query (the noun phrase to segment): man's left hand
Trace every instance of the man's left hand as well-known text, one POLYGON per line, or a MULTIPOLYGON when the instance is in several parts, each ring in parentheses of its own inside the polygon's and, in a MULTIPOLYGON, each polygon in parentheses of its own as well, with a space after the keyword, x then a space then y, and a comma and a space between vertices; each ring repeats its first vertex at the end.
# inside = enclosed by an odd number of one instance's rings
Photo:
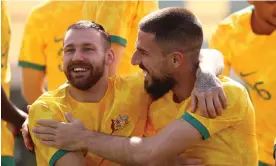
POLYGON ((226 96, 223 89, 221 82, 218 77, 217 77, 210 72, 203 72, 199 69, 197 76, 197 79, 195 83, 195 86, 192 92, 191 97, 191 102, 192 112, 195 112, 198 104, 202 117, 203 116, 209 118, 217 118, 215 117, 221 115, 222 111, 227 108, 227 103, 226 96))

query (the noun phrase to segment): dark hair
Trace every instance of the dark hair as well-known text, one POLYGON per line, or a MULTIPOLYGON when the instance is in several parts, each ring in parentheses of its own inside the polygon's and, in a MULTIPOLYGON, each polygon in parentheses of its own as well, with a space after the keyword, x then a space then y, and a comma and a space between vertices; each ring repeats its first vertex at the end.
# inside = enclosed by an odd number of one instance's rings
POLYGON ((79 21, 71 25, 67 28, 67 32, 68 31, 71 29, 84 29, 91 28, 95 29, 100 32, 102 37, 104 38, 106 46, 106 50, 107 49, 111 47, 111 39, 110 35, 106 32, 103 26, 94 22, 90 21, 82 20, 80 21, 79 21))
POLYGON ((140 21, 139 25, 139 29, 144 32, 149 33, 153 33, 155 36, 155 40, 160 46, 165 53, 171 53, 169 52, 179 51, 185 54, 199 55, 200 50, 203 42, 203 32, 202 27, 199 21, 191 12, 184 8, 178 7, 170 7, 166 8, 153 12, 146 16, 140 21))

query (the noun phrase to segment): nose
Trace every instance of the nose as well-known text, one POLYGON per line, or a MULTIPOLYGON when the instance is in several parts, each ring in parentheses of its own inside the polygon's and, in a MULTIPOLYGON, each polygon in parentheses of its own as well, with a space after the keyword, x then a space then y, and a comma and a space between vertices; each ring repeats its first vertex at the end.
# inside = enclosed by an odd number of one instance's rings
POLYGON ((81 51, 76 50, 73 57, 72 61, 84 61, 84 56, 81 51))
POLYGON ((131 61, 132 65, 139 65, 141 62, 141 57, 135 52, 132 57, 131 61))

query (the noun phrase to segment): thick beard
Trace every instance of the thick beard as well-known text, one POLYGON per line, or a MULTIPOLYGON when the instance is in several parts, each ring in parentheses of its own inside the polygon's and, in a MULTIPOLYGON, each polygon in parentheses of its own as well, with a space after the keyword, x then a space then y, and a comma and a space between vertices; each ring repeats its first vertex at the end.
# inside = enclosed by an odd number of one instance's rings
POLYGON ((151 97, 153 101, 155 101, 162 97, 166 94, 173 88, 175 84, 175 80, 172 77, 168 77, 162 80, 154 78, 152 78, 152 83, 150 86, 145 79, 144 86, 144 87, 146 91, 151 97))
POLYGON ((70 73, 71 71, 69 70, 70 64, 68 67, 67 71, 69 71, 70 72, 65 72, 66 77, 70 84, 71 85, 76 88, 80 90, 85 91, 91 88, 100 80, 104 73, 105 68, 104 67, 104 62, 103 60, 103 64, 98 67, 94 68, 90 64, 90 73, 88 77, 81 81, 76 82, 70 73))

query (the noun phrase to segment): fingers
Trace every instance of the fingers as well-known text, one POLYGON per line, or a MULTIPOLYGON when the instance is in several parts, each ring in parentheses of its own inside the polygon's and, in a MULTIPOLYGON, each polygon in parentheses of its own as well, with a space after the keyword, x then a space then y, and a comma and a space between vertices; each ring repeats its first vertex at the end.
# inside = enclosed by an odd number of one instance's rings
POLYGON ((66 112, 65 115, 66 119, 69 123, 74 121, 74 119, 72 115, 68 112, 66 112))
POLYGON ((206 102, 208 113, 209 114, 211 118, 216 118, 217 114, 216 116, 216 111, 214 105, 212 93, 211 93, 207 95, 206 102))
POLYGON ((220 100, 218 95, 215 95, 213 99, 214 104, 217 115, 221 115, 223 110, 220 100))
POLYGON ((31 105, 27 105, 27 111, 29 111, 31 107, 31 105))
POLYGON ((57 147, 58 144, 54 141, 48 140, 50 141, 46 140, 42 140, 40 141, 43 145, 44 144, 48 146, 52 146, 57 147))
POLYGON ((223 109, 227 109, 227 99, 223 89, 222 90, 222 86, 218 91, 218 96, 219 96, 222 103, 223 109))
POLYGON ((51 128, 52 127, 48 127, 38 126, 40 127, 35 127, 31 130, 35 133, 40 134, 46 134, 55 135, 55 129, 51 128))
POLYGON ((60 123, 61 122, 58 122, 54 120, 39 120, 35 123, 37 123, 37 125, 48 127, 57 128, 60 123))
POLYGON ((183 164, 188 165, 188 164, 191 165, 202 164, 202 160, 201 159, 191 158, 184 158, 180 157, 180 164, 183 165, 183 164))
POLYGON ((25 145, 28 150, 32 151, 34 150, 34 146, 29 132, 28 123, 28 119, 26 119, 22 126, 22 129, 21 130, 24 142, 25 145))
POLYGON ((46 141, 54 141, 55 139, 55 135, 48 134, 34 133, 34 136, 41 140, 46 141))
POLYGON ((32 141, 31 137, 28 130, 22 128, 21 130, 25 146, 28 150, 33 151, 34 149, 34 145, 32 141))
POLYGON ((199 105, 198 103, 200 109, 201 115, 204 117, 208 118, 209 116, 208 112, 207 111, 206 101, 205 98, 204 94, 200 94, 199 96, 198 94, 198 101, 199 105))

